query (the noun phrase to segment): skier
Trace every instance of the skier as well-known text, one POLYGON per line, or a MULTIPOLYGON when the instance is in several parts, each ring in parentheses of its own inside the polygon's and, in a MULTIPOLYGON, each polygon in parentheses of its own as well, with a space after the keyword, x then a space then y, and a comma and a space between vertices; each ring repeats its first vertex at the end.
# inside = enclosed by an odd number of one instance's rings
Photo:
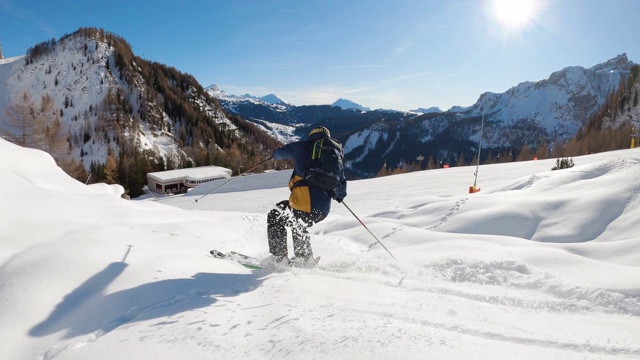
POLYGON ((318 140, 331 137, 328 129, 324 127, 316 127, 310 131, 307 139, 290 143, 275 150, 272 157, 277 160, 286 159, 294 159, 294 169, 288 186, 291 192, 289 199, 277 203, 275 208, 268 213, 267 220, 267 226, 269 250, 272 255, 268 261, 286 265, 309 266, 315 264, 311 247, 309 234, 307 228, 325 219, 330 210, 332 198, 340 203, 346 196, 346 182, 342 165, 342 153, 340 144, 340 162, 339 179, 336 179, 337 185, 334 189, 325 190, 309 184, 305 178, 305 172, 312 162, 313 145, 318 140), (293 239, 294 257, 290 262, 288 256, 286 227, 290 227, 293 239))

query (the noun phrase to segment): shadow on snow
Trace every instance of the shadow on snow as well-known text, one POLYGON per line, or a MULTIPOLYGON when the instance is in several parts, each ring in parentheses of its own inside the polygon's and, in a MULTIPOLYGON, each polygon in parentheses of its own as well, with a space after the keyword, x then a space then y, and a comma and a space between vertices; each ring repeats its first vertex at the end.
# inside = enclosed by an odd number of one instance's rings
POLYGON ((66 330, 65 339, 96 332, 100 336, 126 323, 157 318, 161 318, 209 306, 215 303, 218 297, 230 297, 254 290, 263 283, 258 273, 244 274, 226 274, 198 273, 189 278, 171 279, 147 283, 128 289, 105 295, 105 289, 129 266, 124 261, 112 263, 63 298, 48 317, 29 331, 29 335, 40 337, 66 330))

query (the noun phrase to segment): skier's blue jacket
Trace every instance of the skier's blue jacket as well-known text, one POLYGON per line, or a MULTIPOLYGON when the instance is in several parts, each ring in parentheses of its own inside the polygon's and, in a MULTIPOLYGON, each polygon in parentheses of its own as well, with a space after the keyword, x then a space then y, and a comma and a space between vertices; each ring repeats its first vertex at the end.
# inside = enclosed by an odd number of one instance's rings
MULTIPOLYGON (((312 134, 305 140, 290 143, 279 148, 274 151, 273 156, 275 160, 289 159, 293 159, 294 163, 294 168, 293 173, 288 185, 291 192, 289 200, 290 206, 295 209, 311 213, 311 212, 324 214, 325 216, 329 213, 331 206, 331 197, 322 190, 317 188, 308 186, 305 181, 301 185, 296 183, 304 180, 304 171, 311 160, 311 148, 313 143, 317 140, 328 135, 322 133, 312 134)), ((340 175, 340 183, 336 189, 336 199, 342 199, 346 197, 347 193, 346 181, 344 175, 344 170, 340 175)))

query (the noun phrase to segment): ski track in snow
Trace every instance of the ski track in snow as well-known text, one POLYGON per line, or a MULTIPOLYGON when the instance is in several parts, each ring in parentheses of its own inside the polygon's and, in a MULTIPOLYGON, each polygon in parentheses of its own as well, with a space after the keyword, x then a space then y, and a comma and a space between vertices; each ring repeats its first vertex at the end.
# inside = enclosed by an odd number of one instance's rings
MULTIPOLYGON (((455 302, 470 301, 490 307, 504 308, 503 312, 522 311, 566 315, 570 313, 582 314, 587 313, 619 314, 636 317, 640 316, 640 302, 637 297, 628 297, 629 309, 608 308, 606 298, 602 302, 592 301, 590 289, 564 289, 559 284, 554 291, 554 281, 551 277, 533 273, 526 265, 513 262, 493 263, 471 263, 462 259, 452 259, 445 263, 419 265, 408 267, 372 257, 358 261, 354 259, 334 260, 315 269, 293 269, 279 274, 258 270, 251 273, 254 280, 260 278, 285 284, 295 282, 295 295, 287 294, 275 287, 264 289, 268 293, 258 298, 276 299, 280 296, 296 296, 303 298, 314 296, 313 279, 318 276, 345 284, 366 283, 379 289, 381 296, 386 298, 385 289, 391 289, 393 306, 371 310, 377 306, 361 307, 338 301, 329 306, 325 301, 318 309, 315 304, 299 303, 295 310, 283 305, 281 311, 273 311, 274 319, 255 328, 259 331, 269 331, 289 325, 294 327, 301 317, 292 314, 314 315, 318 328, 311 333, 329 331, 333 323, 323 327, 322 323, 335 316, 334 306, 347 307, 342 311, 364 314, 370 327, 372 322, 400 329, 411 327, 427 328, 494 341, 549 348, 579 353, 633 356, 640 356, 640 348, 586 343, 548 339, 541 335, 518 336, 453 321, 457 316, 455 302), (488 296, 484 292, 473 293, 474 286, 494 286, 498 295, 488 296), (428 303, 452 304, 445 308, 420 311, 428 303), (532 277, 532 281, 515 283, 512 273, 532 277), (528 291, 543 291, 542 296, 533 296, 533 300, 527 300, 528 291), (446 313, 447 317, 439 321, 432 318, 433 313, 446 313), (398 278, 404 274, 403 284, 398 286, 398 278)), ((121 327, 144 321, 147 314, 202 298, 219 297, 220 288, 193 290, 142 308, 132 308, 88 334, 64 343, 59 343, 42 353, 38 359, 50 360, 69 350, 76 350, 93 342, 121 327)), ((299 342, 296 350, 283 353, 278 344, 286 339, 274 339, 271 347, 262 347, 256 350, 267 356, 295 357, 313 351, 324 351, 306 337, 312 334, 297 334, 299 342), (308 342, 312 347, 304 347, 308 342)), ((238 311, 247 311, 274 306, 274 304, 246 304, 237 298, 236 310, 232 311, 229 320, 233 319, 238 311)), ((348 348, 350 342, 364 340, 345 337, 335 342, 334 346, 348 348)), ((183 320, 176 319, 154 323, 166 329, 183 320)), ((260 291, 251 283, 234 290, 239 293, 252 290, 260 291)), ((227 335, 240 330, 242 324, 234 323, 222 335, 227 335)), ((428 338, 414 339, 417 344, 428 345, 428 338)), ((214 306, 229 307, 231 303, 223 303, 224 296, 214 306)), ((603 298, 616 294, 602 294, 603 298)), ((242 336, 253 336, 248 332, 242 336)), ((404 335, 412 336, 410 331, 404 335)), ((348 322, 357 320, 349 318, 348 322)))
MULTIPOLYGON (((537 296, 534 300, 527 300, 528 285, 516 285, 510 289, 511 283, 502 287, 504 294, 489 297, 481 293, 475 294, 466 290, 462 279, 456 280, 458 286, 450 287, 451 284, 437 285, 432 277, 419 277, 414 273, 409 274, 402 286, 398 285, 396 277, 373 276, 380 273, 374 264, 369 264, 366 274, 357 272, 358 269, 365 269, 366 265, 349 269, 339 267, 337 272, 329 266, 321 266, 321 269, 308 270, 310 274, 342 280, 364 282, 383 287, 401 289, 411 300, 407 304, 395 303, 393 309, 411 308, 417 303, 428 303, 433 296, 449 298, 438 303, 452 303, 451 298, 458 298, 464 301, 469 300, 493 307, 504 307, 506 311, 511 312, 510 308, 545 313, 556 313, 564 316, 569 313, 584 314, 585 312, 611 314, 620 314, 624 316, 640 316, 638 298, 629 297, 629 301, 636 306, 632 309, 611 309, 606 301, 590 303, 590 289, 584 289, 582 293, 577 289, 575 298, 563 298, 563 291, 551 292, 551 299, 541 302, 537 296), (507 292, 523 293, 509 296, 507 292)), ((489 331, 463 324, 453 324, 449 321, 436 321, 430 320, 432 312, 422 315, 417 311, 404 312, 397 310, 384 310, 377 312, 359 309, 359 311, 387 320, 432 328, 487 339, 524 345, 549 347, 576 352, 587 352, 596 354, 640 356, 640 347, 611 346, 546 339, 539 337, 514 336, 496 331, 489 331)), ((517 267, 513 264, 497 264, 495 269, 517 267)), ((455 315, 454 305, 446 313, 455 315)), ((470 265, 457 262, 461 267, 470 265)), ((544 287, 545 285, 537 283, 536 287, 544 287)), ((446 271, 435 269, 438 274, 446 271)), ((483 287, 491 284, 482 283, 483 287)), ((402 294, 397 298, 403 298, 402 294)))
MULTIPOLYGON (((460 194, 465 184, 457 184, 454 192, 447 188, 454 169, 350 183, 350 203, 372 232, 384 241, 397 263, 344 208, 337 206, 326 220, 310 229, 314 253, 323 257, 315 269, 292 269, 280 272, 250 271, 230 261, 210 258, 209 249, 232 250, 260 257, 266 255, 266 213, 288 190, 284 188, 219 193, 193 205, 194 194, 147 202, 126 202, 75 183, 73 189, 56 173, 48 173, 49 183, 26 171, 5 177, 20 186, 5 197, 10 211, 26 205, 25 215, 4 211, 13 221, 0 229, 5 237, 27 234, 19 243, 9 241, 0 271, 1 320, 20 324, 0 330, 12 345, 10 355, 42 359, 133 358, 147 354, 173 359, 186 354, 197 359, 218 351, 236 358, 390 358, 419 359, 428 357, 462 359, 499 357, 586 359, 640 358, 640 295, 637 279, 637 234, 627 229, 635 225, 640 197, 640 161, 633 152, 629 159, 596 162, 571 170, 550 173, 547 165, 533 162, 526 166, 543 166, 535 175, 505 176, 475 195, 460 194), (25 230, 25 219, 44 218, 41 228, 25 230), (390 193, 380 198, 380 187, 390 193)), ((48 159, 28 157, 28 161, 18 161, 39 175, 48 159)), ((247 177, 233 184, 258 180, 247 177)))
MULTIPOLYGON (((347 283, 367 283, 381 289, 390 288, 395 295, 394 306, 376 311, 360 308, 349 309, 349 305, 339 302, 346 312, 364 313, 369 322, 379 322, 381 326, 390 322, 400 329, 405 326, 427 328, 489 340, 531 346, 536 346, 580 353, 633 356, 640 356, 640 348, 586 343, 548 339, 540 334, 529 336, 515 336, 495 330, 486 330, 450 320, 457 316, 456 306, 436 310, 449 314, 443 321, 432 320, 430 311, 424 313, 415 308, 416 304, 427 304, 437 297, 440 304, 452 304, 458 301, 473 301, 491 307, 503 307, 507 313, 512 309, 539 312, 546 314, 555 313, 565 316, 569 313, 582 314, 586 312, 640 316, 640 302, 637 298, 629 297, 636 307, 629 310, 608 308, 605 303, 591 303, 588 289, 574 290, 573 295, 563 298, 563 293, 573 293, 559 288, 557 292, 544 290, 551 298, 542 302, 539 295, 527 300, 527 291, 540 291, 552 285, 554 279, 542 279, 529 284, 511 284, 507 276, 500 276, 499 272, 515 272, 527 274, 531 271, 526 266, 513 263, 483 264, 469 264, 457 259, 447 263, 412 271, 389 263, 381 262, 339 262, 321 266, 315 269, 295 269, 282 273, 271 273, 259 270, 253 272, 255 276, 282 282, 294 282, 304 290, 313 284, 312 278, 320 276, 324 278, 347 283), (469 291, 464 282, 486 286, 495 286, 502 295, 490 296, 469 291), (397 279, 403 271, 408 273, 403 285, 398 285, 397 279), (484 269, 484 274, 469 274, 474 267, 484 269), (492 277, 504 280, 482 281, 492 277), (465 271, 466 275, 458 273, 453 269, 465 271), (449 278, 450 282, 442 283, 443 278, 449 278), (512 296, 506 292, 516 292, 512 296)), ((215 289, 204 289, 179 296, 142 309, 133 309, 75 342, 63 345, 57 345, 45 352, 40 358, 46 360, 52 359, 67 349, 77 349, 90 343, 118 328, 137 321, 155 310, 178 305, 202 297, 215 297, 219 291, 215 289)), ((313 314, 318 324, 317 333, 326 330, 322 322, 335 316, 326 303, 318 309, 314 304, 308 305, 300 303, 296 310, 284 307, 282 315, 276 316, 266 324, 256 327, 260 331, 270 331, 288 325, 295 326, 302 316, 291 315, 298 313, 313 314)), ((265 356, 293 357, 313 351, 323 351, 304 337, 311 336, 299 334, 300 342, 296 350, 284 354, 277 345, 279 340, 274 340, 272 348, 261 348, 265 356), (312 348, 305 348, 307 342, 312 348)), ((274 305, 268 304, 248 307, 239 300, 235 313, 274 305)), ((224 336, 240 330, 242 324, 237 323, 226 329, 224 336)), ((337 346, 348 346, 349 342, 358 340, 346 337, 333 344, 337 346)), ((166 326, 173 325, 177 320, 156 324, 166 326)), ((428 343, 428 338, 414 341, 428 343)), ((303 292, 299 297, 308 297, 303 292)), ((272 300, 278 296, 267 296, 272 300)), ((253 336, 248 332, 243 336, 253 336)), ((249 289, 237 289, 242 292, 249 289)), ((273 314, 282 314, 275 310, 273 314)))

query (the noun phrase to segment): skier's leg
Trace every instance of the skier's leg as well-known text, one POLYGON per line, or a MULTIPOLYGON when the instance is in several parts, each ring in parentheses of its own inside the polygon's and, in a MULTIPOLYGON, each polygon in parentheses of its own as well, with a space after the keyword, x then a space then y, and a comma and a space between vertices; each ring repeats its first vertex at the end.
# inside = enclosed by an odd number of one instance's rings
POLYGON ((309 213, 293 209, 294 219, 295 217, 292 228, 292 233, 294 252, 295 257, 304 261, 306 261, 313 257, 313 254, 310 242, 310 236, 307 228, 322 220, 327 216, 324 214, 315 212, 309 213))
POLYGON ((307 229, 308 223, 304 222, 302 219, 298 218, 294 223, 291 229, 292 231, 292 236, 294 252, 295 258, 305 261, 313 256, 312 250, 310 242, 310 236, 307 229))
POLYGON ((288 199, 277 204, 275 208, 270 211, 267 218, 267 228, 269 248, 270 253, 277 257, 288 256, 286 224, 289 219, 289 206, 288 199))

